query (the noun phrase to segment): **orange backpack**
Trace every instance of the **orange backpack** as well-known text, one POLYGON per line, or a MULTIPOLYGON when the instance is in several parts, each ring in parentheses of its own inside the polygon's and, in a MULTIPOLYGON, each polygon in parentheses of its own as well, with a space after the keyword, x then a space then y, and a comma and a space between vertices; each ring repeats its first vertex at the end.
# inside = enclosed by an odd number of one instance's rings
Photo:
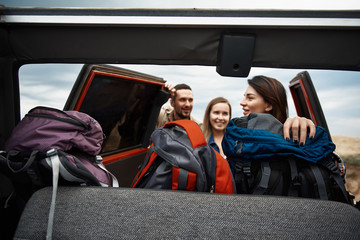
POLYGON ((188 120, 180 120, 166 123, 164 127, 156 129, 151 136, 151 144, 147 155, 138 173, 134 178, 132 188, 142 188, 163 189, 182 190, 203 192, 226 193, 231 194, 235 193, 235 187, 232 175, 227 161, 216 151, 208 145, 200 128, 194 121, 188 120))

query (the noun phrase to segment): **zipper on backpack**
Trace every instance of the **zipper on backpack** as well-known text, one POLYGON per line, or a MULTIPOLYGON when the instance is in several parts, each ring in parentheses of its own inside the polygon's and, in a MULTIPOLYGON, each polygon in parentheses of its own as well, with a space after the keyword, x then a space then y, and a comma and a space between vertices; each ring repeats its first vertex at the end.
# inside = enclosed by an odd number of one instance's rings
POLYGON ((210 193, 214 193, 214 190, 215 186, 213 184, 210 188, 210 193))
POLYGON ((237 154, 241 154, 242 153, 243 143, 244 142, 240 142, 240 145, 236 152, 237 154))
POLYGON ((238 140, 235 141, 234 149, 236 149, 238 144, 238 140))

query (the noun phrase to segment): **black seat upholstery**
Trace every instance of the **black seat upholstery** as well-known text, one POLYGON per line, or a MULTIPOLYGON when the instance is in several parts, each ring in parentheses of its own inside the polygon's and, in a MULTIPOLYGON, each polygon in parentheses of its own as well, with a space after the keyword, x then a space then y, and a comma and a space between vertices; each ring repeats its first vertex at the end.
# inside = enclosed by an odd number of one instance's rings
MULTIPOLYGON (((88 187, 59 187, 57 196, 53 234, 54 239, 163 239, 183 238, 188 239, 261 239, 265 238, 278 239, 360 239, 360 211, 351 206, 336 202, 318 200, 267 196, 231 195, 220 195, 201 193, 139 189, 88 187)), ((15 239, 45 239, 52 188, 44 188, 34 194, 28 203, 22 215, 15 234, 15 239)))

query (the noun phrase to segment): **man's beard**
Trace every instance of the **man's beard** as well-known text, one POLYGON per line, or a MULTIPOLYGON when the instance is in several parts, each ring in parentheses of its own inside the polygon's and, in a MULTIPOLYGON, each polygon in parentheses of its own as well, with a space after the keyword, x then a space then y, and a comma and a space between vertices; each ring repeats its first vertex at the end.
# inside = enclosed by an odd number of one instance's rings
MULTIPOLYGON (((190 119, 190 108, 189 111, 189 115, 187 116, 181 113, 183 112, 180 111, 176 111, 177 116, 181 119, 190 119)), ((188 110, 187 108, 186 110, 188 110)))

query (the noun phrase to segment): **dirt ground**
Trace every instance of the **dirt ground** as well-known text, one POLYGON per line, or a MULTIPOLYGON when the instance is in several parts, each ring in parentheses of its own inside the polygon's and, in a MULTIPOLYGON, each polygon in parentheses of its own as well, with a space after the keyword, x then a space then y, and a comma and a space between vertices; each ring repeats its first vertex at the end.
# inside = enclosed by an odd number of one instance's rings
POLYGON ((346 181, 346 187, 349 192, 355 196, 355 201, 360 201, 360 166, 347 165, 346 181))
POLYGON ((344 160, 347 168, 346 177, 346 187, 349 192, 355 196, 355 201, 360 201, 360 138, 341 136, 332 136, 332 139, 336 146, 336 151, 344 160), (347 156, 352 156, 351 160, 351 164, 345 160, 349 157, 347 156))

